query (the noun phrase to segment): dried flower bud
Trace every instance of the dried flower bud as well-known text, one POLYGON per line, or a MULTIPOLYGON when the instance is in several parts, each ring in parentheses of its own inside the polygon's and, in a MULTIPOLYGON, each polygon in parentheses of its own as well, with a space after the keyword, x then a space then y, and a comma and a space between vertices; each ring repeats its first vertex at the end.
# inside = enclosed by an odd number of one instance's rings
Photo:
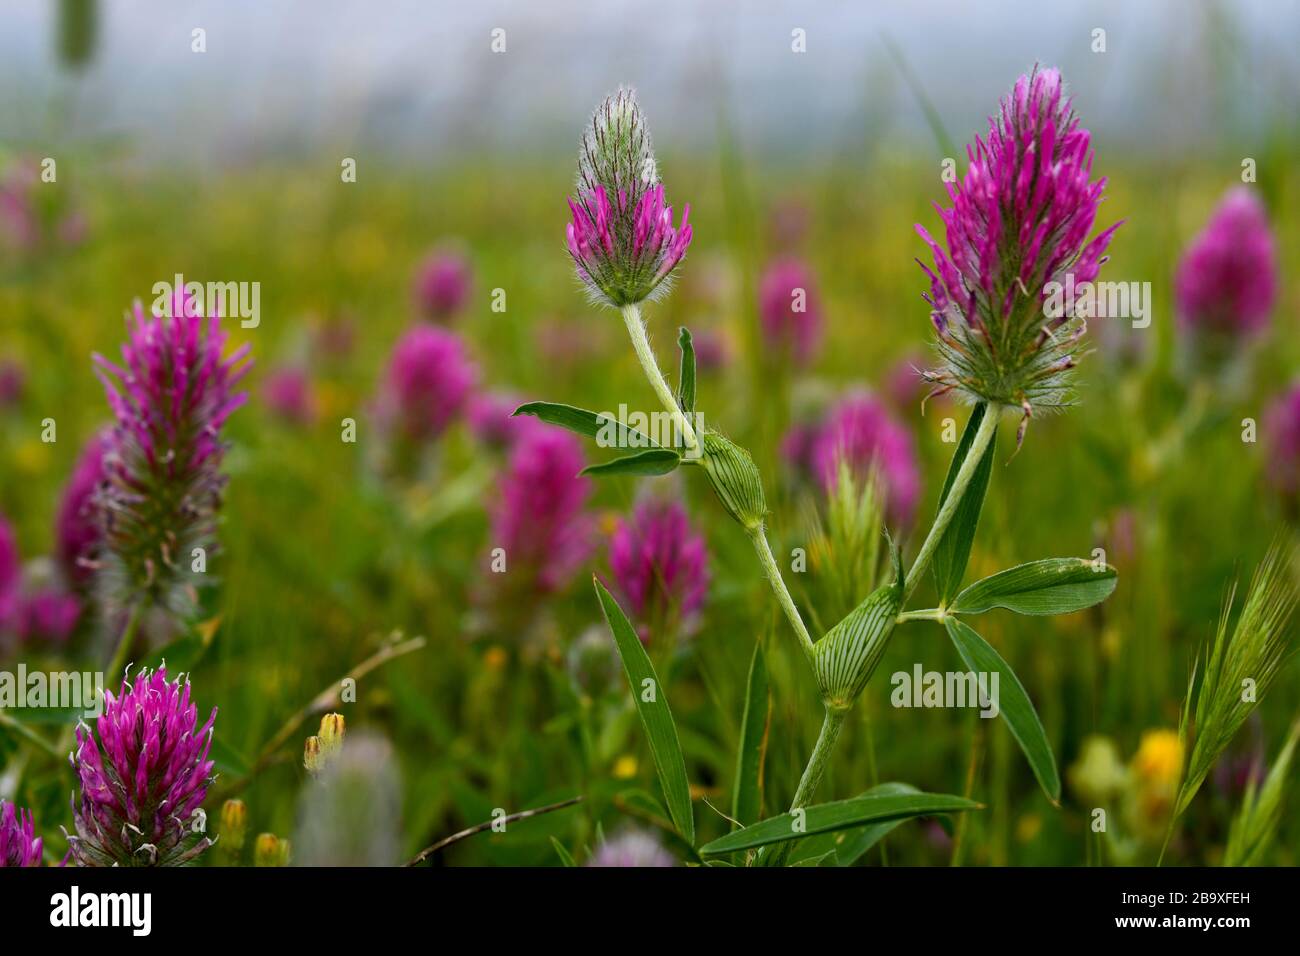
POLYGON ((330 713, 323 716, 320 724, 319 737, 321 744, 322 753, 327 759, 336 753, 342 747, 345 730, 345 720, 342 714, 330 713))
POLYGON ((256 838, 254 850, 254 865, 258 867, 284 867, 289 865, 291 850, 290 840, 280 838, 271 833, 262 833, 256 838))
POLYGON ((323 769, 321 740, 319 736, 312 736, 307 738, 305 742, 303 763, 306 770, 313 775, 317 774, 323 769))
POLYGON ((718 498, 731 516, 750 531, 762 526, 767 510, 761 479, 750 453, 714 432, 706 432, 703 437, 704 452, 701 463, 718 498))
POLYGON ((247 808, 243 800, 233 798, 225 801, 221 808, 219 849, 230 856, 237 856, 245 844, 247 831, 247 808))

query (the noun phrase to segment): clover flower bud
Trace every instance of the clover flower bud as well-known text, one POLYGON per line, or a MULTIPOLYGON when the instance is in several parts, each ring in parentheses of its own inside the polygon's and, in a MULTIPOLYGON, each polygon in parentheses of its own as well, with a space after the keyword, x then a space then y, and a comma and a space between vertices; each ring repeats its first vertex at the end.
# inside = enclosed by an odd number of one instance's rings
POLYGON ((665 192, 659 176, 648 129, 633 90, 620 88, 599 105, 581 141, 575 199, 568 199, 573 220, 566 227, 566 243, 579 277, 593 300, 619 308, 661 295, 691 241, 692 229, 688 222, 690 206, 685 204, 680 224, 674 228, 672 207, 665 204, 665 192))
POLYGON ((715 432, 706 432, 703 436, 704 453, 700 462, 719 500, 730 515, 748 530, 752 531, 762 526, 767 510, 761 479, 757 468, 748 452, 715 432))

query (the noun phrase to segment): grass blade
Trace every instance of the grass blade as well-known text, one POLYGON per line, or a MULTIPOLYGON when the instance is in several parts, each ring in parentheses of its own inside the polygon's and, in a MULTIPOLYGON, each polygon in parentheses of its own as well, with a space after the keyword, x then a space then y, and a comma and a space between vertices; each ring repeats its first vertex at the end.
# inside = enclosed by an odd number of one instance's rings
POLYGON ((681 351, 681 358, 679 374, 678 404, 682 411, 688 415, 694 412, 696 397, 696 360, 691 333, 684 325, 679 331, 678 343, 681 351))
POLYGON ((664 690, 642 643, 617 602, 599 580, 593 577, 593 583, 604 614, 613 635, 633 693, 672 820, 687 843, 694 845, 694 822, 687 775, 679 739, 664 690))
POLYGON ((745 826, 757 821, 761 813, 762 783, 762 772, 766 754, 771 707, 769 676, 761 641, 756 643, 748 675, 747 690, 738 750, 732 809, 732 818, 745 826))
POLYGON ((863 825, 980 808, 980 804, 958 796, 943 794, 878 794, 818 805, 798 811, 784 813, 718 838, 700 849, 701 855, 715 855, 735 852, 863 825))

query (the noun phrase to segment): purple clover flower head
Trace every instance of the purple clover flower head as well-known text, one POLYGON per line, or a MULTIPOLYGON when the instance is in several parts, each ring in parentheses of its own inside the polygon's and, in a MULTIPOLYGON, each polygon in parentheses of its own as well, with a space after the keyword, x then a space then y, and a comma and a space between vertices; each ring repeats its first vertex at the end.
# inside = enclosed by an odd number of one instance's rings
POLYGON ((193 612, 196 588, 207 576, 190 572, 193 549, 202 547, 209 555, 216 546, 216 522, 226 478, 219 469, 227 447, 220 432, 230 415, 246 401, 246 393, 233 391, 250 367, 247 343, 223 360, 227 335, 219 329, 219 317, 200 315, 192 297, 183 292, 174 297, 168 316, 148 316, 138 300, 128 321, 129 341, 123 346, 121 367, 97 354, 93 358, 115 420, 102 460, 106 479, 101 492, 103 539, 101 576, 112 597, 124 604, 143 600, 182 618, 193 612))
POLYGON ((1019 441, 1035 408, 1061 408, 1071 403, 1071 372, 1081 354, 1086 322, 1077 304, 1098 274, 1117 222, 1088 241, 1107 180, 1093 180, 1090 136, 1075 114, 1057 69, 1036 69, 1020 77, 995 118, 990 118, 988 138, 967 147, 969 165, 961 184, 947 184, 951 207, 935 205, 947 233, 943 247, 919 223, 915 228, 933 252, 934 271, 920 263, 930 280, 931 317, 937 333, 941 368, 925 373, 936 395, 956 390, 970 399, 1023 409, 1019 441), (1048 283, 1061 283, 1060 310, 1049 308, 1053 295, 1048 283))
POLYGON ((317 409, 310 378, 304 369, 296 366, 284 366, 270 371, 262 386, 262 398, 268 409, 281 420, 297 424, 309 424, 316 420, 317 409))
POLYGON ((579 276, 593 301, 620 308, 662 295, 668 289, 667 281, 681 260, 692 239, 692 228, 688 223, 690 208, 686 203, 679 226, 673 227, 673 207, 667 206, 647 126, 633 90, 621 88, 598 106, 580 144, 576 197, 568 200, 573 220, 566 227, 567 246, 579 276))
POLYGON ((649 629, 642 637, 653 636, 655 627, 684 627, 688 632, 694 616, 704 602, 709 584, 708 553, 704 538, 693 530, 685 509, 676 501, 651 497, 642 500, 636 507, 630 520, 619 521, 609 545, 609 563, 619 592, 625 599, 634 619, 649 629))
POLYGON ((99 491, 105 476, 103 458, 112 438, 108 432, 94 434, 84 445, 70 478, 64 490, 56 521, 56 539, 57 557, 67 582, 79 587, 86 585, 94 575, 96 555, 101 539, 102 518, 99 512, 99 491))
POLYGON ((439 249, 428 255, 417 269, 413 289, 413 297, 418 312, 428 319, 439 322, 447 322, 459 312, 468 297, 472 282, 472 268, 467 258, 459 252, 451 249, 439 249))
POLYGON ((6 630, 12 625, 18 611, 22 573, 21 562, 15 536, 11 524, 0 514, 0 633, 6 630))
POLYGON ((80 802, 73 802, 76 835, 69 838, 74 859, 81 866, 180 866, 199 856, 213 841, 195 831, 193 816, 206 795, 213 763, 209 758, 216 708, 200 728, 188 680, 167 681, 165 666, 153 672, 141 671, 132 682, 124 678, 118 696, 106 692, 104 713, 96 719, 94 730, 82 725, 76 730, 76 750, 70 759, 80 779, 80 802))
POLYGON ((466 412, 466 420, 470 431, 474 438, 487 447, 509 451, 525 433, 545 426, 537 419, 530 416, 514 416, 514 411, 523 401, 516 396, 508 393, 491 392, 475 394, 469 401, 466 412))
POLYGON ((845 460, 853 471, 865 477, 867 470, 874 466, 885 486, 887 510, 892 521, 898 524, 909 524, 920 495, 920 474, 912 439, 907 429, 893 419, 884 404, 870 394, 860 392, 849 395, 833 407, 811 441, 809 451, 812 469, 823 489, 830 491, 837 485, 841 458, 845 460))
POLYGON ((42 641, 58 644, 65 643, 76 627, 82 611, 82 602, 76 595, 51 587, 45 587, 24 595, 19 601, 14 629, 22 642, 42 641))
POLYGON ((778 354, 789 357, 797 366, 806 367, 814 360, 822 337, 822 315, 811 272, 800 259, 784 258, 771 263, 760 282, 759 307, 762 331, 768 348, 778 354))
POLYGON ((451 332, 428 323, 417 323, 403 335, 394 348, 380 402, 380 416, 388 424, 397 428, 403 438, 415 443, 436 440, 464 409, 477 379, 477 371, 459 338, 451 332))
POLYGON ((21 401, 25 389, 26 375, 22 365, 11 359, 0 359, 0 409, 16 405, 21 401))
POLYGON ((40 867, 42 859, 43 840, 35 835, 34 824, 30 811, 17 808, 13 803, 0 799, 0 867, 40 867))
POLYGON ((528 589, 544 594, 563 590, 593 551, 593 521, 585 508, 592 489, 590 479, 578 475, 585 463, 581 443, 572 435, 557 429, 539 428, 524 431, 511 451, 492 512, 491 547, 504 549, 507 562, 507 579, 512 583, 522 581, 528 589))
POLYGON ((1264 207, 1248 187, 1238 186, 1227 193, 1200 234, 1191 242, 1178 267, 1175 284, 1178 320, 1183 329, 1222 339, 1238 335, 1245 337, 1256 335, 1266 327, 1279 289, 1275 243, 1264 207))
POLYGON ((628 829, 603 842, 586 862, 587 867, 673 867, 678 863, 653 835, 642 830, 628 829))
POLYGON ((1300 496, 1300 384, 1295 384, 1274 399, 1264 417, 1263 430, 1268 451, 1265 471, 1269 484, 1293 507, 1300 496))

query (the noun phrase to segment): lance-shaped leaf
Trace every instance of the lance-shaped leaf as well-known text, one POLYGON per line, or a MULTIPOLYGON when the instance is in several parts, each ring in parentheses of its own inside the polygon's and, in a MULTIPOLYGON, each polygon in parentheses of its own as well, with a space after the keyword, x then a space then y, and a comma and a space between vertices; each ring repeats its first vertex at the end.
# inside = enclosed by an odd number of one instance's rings
MULTIPOLYGON (((905 817, 892 820, 820 835, 801 842, 794 855, 799 862, 811 859, 820 859, 820 865, 845 867, 852 865, 870 849, 896 828, 906 822, 905 817), (826 856, 828 850, 832 855, 826 856)), ((884 782, 873 787, 859 796, 867 796, 891 794, 921 794, 919 789, 903 782, 884 782)))
POLYGON ((1114 567, 1103 563, 1077 558, 1055 558, 1026 563, 997 573, 972 584, 958 595, 951 608, 953 613, 980 613, 996 607, 1005 608, 1026 615, 1052 615, 1068 613, 1088 608, 1106 599, 1116 589, 1117 573, 1114 567))
POLYGON ((940 813, 948 813, 980 808, 980 804, 958 795, 923 794, 878 794, 818 805, 778 815, 718 838, 701 848, 700 853, 705 856, 736 852, 854 827, 940 813))
POLYGON ((519 406, 511 416, 530 415, 542 421, 559 426, 584 436, 597 439, 603 447, 655 449, 661 447, 652 439, 643 433, 620 422, 611 416, 563 404, 544 402, 530 402, 519 406))
MULTIPOLYGON (((967 487, 961 503, 935 549, 932 559, 932 566, 941 605, 947 605, 960 586, 964 575, 975 536, 991 473, 996 444, 996 431, 967 487)), ((937 508, 942 509, 950 490, 985 415, 999 413, 990 409, 984 404, 979 404, 973 410, 951 462, 937 508)))
POLYGON ((758 820, 761 811, 762 772, 767 744, 771 705, 769 690, 769 676, 761 642, 757 642, 749 670, 746 698, 737 753, 737 761, 731 818, 743 826, 758 820))
POLYGON ((633 693, 672 820, 688 844, 694 844, 694 822, 687 775, 678 735, 664 690, 642 643, 615 599, 597 578, 592 579, 605 617, 612 633, 633 693))
POLYGON ((677 400, 680 409, 687 415, 693 414, 695 408, 696 392, 696 360, 691 332, 684 326, 679 329, 678 343, 681 351, 677 400))
POLYGON ((682 459, 678 453, 669 449, 656 448, 635 454, 588 466, 582 470, 579 474, 600 476, 623 475, 655 476, 670 473, 680 465, 682 459))
POLYGON ((987 692, 1027 758, 1035 775, 1047 796, 1055 804, 1059 804, 1060 780, 1050 743, 1032 703, 1013 670, 981 636, 959 619, 948 617, 944 622, 950 637, 968 669, 978 675, 987 675, 987 692), (997 686, 992 685, 993 675, 997 675, 997 686))

